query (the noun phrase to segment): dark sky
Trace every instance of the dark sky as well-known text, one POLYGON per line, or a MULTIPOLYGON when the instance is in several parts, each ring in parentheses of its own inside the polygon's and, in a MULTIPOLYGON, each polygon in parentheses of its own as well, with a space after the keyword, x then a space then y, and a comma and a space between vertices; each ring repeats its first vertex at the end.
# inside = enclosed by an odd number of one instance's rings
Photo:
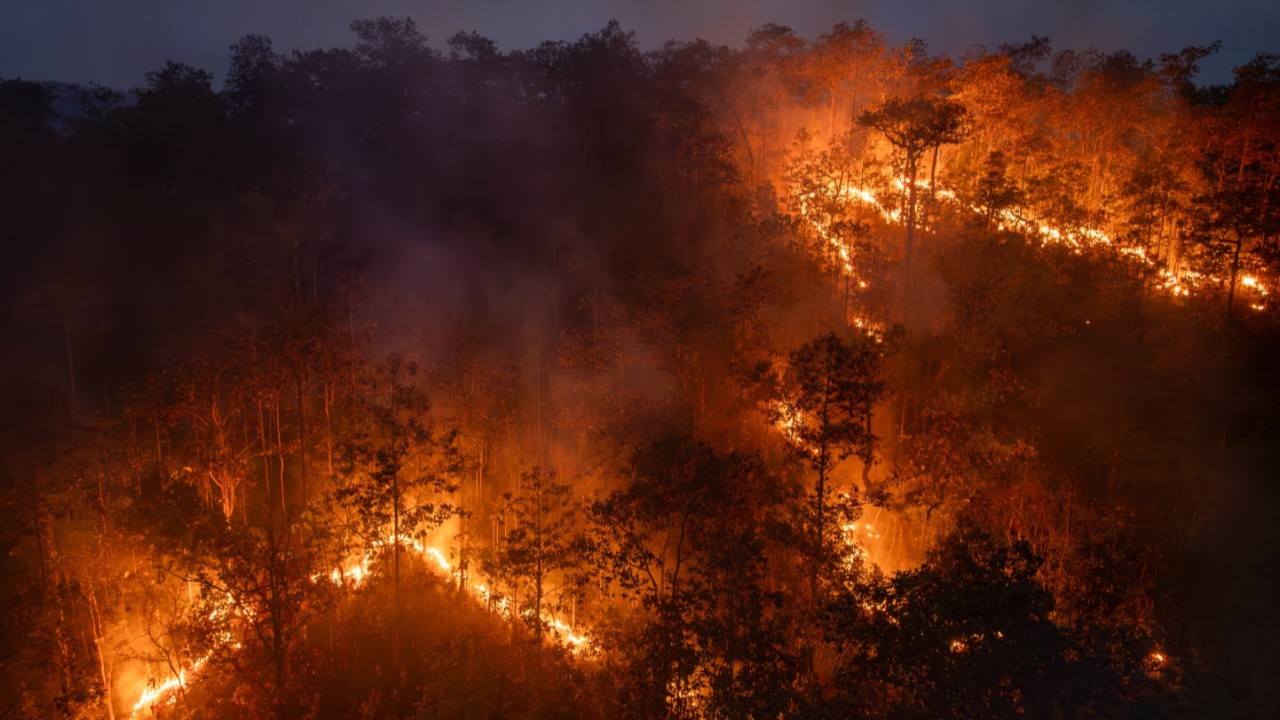
POLYGON ((813 38, 839 21, 864 18, 896 44, 921 36, 936 50, 958 55, 969 45, 1021 41, 1035 34, 1050 36, 1057 48, 1127 49, 1144 58, 1219 39, 1225 44, 1221 55, 1206 65, 1206 80, 1226 81, 1231 69, 1261 51, 1280 52, 1280 2, 1269 0, 817 0, 347 0, 0 0, 0 77, 88 82, 126 88, 142 84, 145 73, 172 59, 203 67, 219 77, 225 72, 229 45, 245 33, 265 34, 284 50, 352 45, 354 36, 346 29, 351 20, 385 15, 412 16, 436 48, 444 48, 444 40, 458 29, 477 30, 509 50, 529 47, 544 39, 574 39, 615 19, 636 33, 643 48, 657 47, 663 40, 702 38, 739 46, 750 28, 770 21, 788 25, 813 38))

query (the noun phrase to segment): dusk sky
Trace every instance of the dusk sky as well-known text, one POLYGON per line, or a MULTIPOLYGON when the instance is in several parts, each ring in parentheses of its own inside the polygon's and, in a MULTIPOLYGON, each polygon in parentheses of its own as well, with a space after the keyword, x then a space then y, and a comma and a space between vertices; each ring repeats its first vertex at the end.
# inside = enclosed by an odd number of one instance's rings
POLYGON ((1270 0, 994 0, 819 0, 807 2, 776 0, 553 0, 544 3, 519 0, 220 0, 3 0, 0 4, 0 77, 97 83, 124 89, 142 84, 146 72, 174 59, 211 70, 219 80, 225 71, 230 44, 245 34, 265 34, 282 50, 351 46, 350 20, 388 15, 413 17, 436 49, 457 29, 476 30, 508 50, 527 48, 545 39, 574 39, 616 18, 646 48, 658 47, 664 40, 703 38, 738 47, 750 28, 769 22, 787 24, 811 39, 840 21, 864 18, 896 44, 921 36, 933 50, 958 55, 970 45, 1022 41, 1034 34, 1050 36, 1056 48, 1128 49, 1143 58, 1221 39, 1223 52, 1206 64, 1206 81, 1228 81, 1231 69, 1259 52, 1280 52, 1280 4, 1270 0))

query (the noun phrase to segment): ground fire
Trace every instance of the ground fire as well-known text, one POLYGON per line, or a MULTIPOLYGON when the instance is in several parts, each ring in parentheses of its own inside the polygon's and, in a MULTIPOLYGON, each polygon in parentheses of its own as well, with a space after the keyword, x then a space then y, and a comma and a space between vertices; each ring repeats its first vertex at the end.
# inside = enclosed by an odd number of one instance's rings
POLYGON ((0 716, 20 718, 739 718, 1270 717, 1276 702, 1278 497, 1277 288, 1280 243, 1280 59, 1264 52, 1214 83, 1198 74, 1221 48, 1209 44, 1145 60, 1128 52, 1057 48, 1045 37, 951 56, 850 21, 810 38, 784 25, 762 24, 734 47, 680 39, 649 49, 616 21, 583 36, 511 51, 472 31, 432 44, 411 19, 356 20, 352 46, 285 53, 258 34, 235 43, 225 76, 169 61, 133 91, 0 79, 0 321, 10 348, 0 365, 0 716))

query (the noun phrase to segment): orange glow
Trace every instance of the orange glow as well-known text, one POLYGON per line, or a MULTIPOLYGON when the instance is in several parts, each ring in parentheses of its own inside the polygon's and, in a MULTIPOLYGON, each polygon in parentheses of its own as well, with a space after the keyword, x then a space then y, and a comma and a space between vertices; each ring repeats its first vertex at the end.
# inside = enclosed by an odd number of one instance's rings
MULTIPOLYGON (((161 705, 172 703, 178 690, 185 688, 193 677, 202 669, 217 648, 215 647, 194 662, 189 669, 182 670, 175 676, 170 676, 158 684, 144 689, 135 703, 130 718, 138 718, 145 711, 161 705)), ((369 576, 372 558, 376 551, 393 543, 389 536, 386 541, 376 542, 364 555, 341 570, 335 569, 327 575, 317 574, 311 578, 314 583, 324 578, 336 584, 347 584, 359 588, 369 576)), ((579 654, 594 650, 595 644, 591 637, 550 614, 544 612, 542 620, 551 633, 573 653, 579 654)), ((439 572, 456 580, 461 573, 453 567, 444 551, 415 540, 400 543, 431 563, 439 572)), ((481 604, 504 617, 510 617, 509 605, 504 597, 493 604, 491 591, 485 584, 471 585, 471 596, 481 604)), ((215 608, 211 615, 211 619, 231 611, 235 605, 234 598, 229 597, 226 603, 215 608)), ((239 643, 227 635, 219 646, 239 647, 239 643)), ((236 609, 242 613, 246 610, 236 609)))
MULTIPOLYGON (((1029 213, 1005 209, 996 214, 999 230, 1013 230, 1039 239, 1042 245, 1063 245, 1078 253, 1095 248, 1106 248, 1154 270, 1159 280, 1158 286, 1172 296, 1184 298, 1206 286, 1223 287, 1229 279, 1204 274, 1188 269, 1177 269, 1149 256, 1144 248, 1121 245, 1106 233, 1098 229, 1085 227, 1057 228, 1029 213)), ((828 225, 813 216, 809 209, 809 202, 815 195, 811 193, 799 196, 799 212, 813 231, 833 248, 840 259, 845 273, 856 280, 859 289, 866 289, 868 283, 859 276, 848 247, 832 234, 828 225)), ((846 185, 838 188, 834 184, 828 189, 834 196, 871 206, 887 223, 902 224, 901 211, 886 208, 870 189, 846 185)), ((1256 295, 1258 300, 1248 305, 1257 312, 1266 308, 1260 300, 1270 295, 1270 289, 1254 275, 1242 275, 1238 283, 1241 290, 1256 295)), ((953 203, 962 204, 953 191, 939 188, 934 191, 935 197, 953 203)), ((858 327, 869 327, 867 319, 856 318, 851 322, 858 327)), ((906 188, 906 180, 895 177, 895 184, 900 189, 906 188)), ((929 181, 917 181, 917 187, 930 188, 929 181)), ((981 207, 965 206, 970 211, 981 213, 981 207)))
MULTIPOLYGON (((165 704, 172 703, 177 690, 185 688, 189 674, 187 670, 179 671, 177 676, 168 678, 158 685, 146 688, 134 706, 130 717, 139 717, 140 713, 150 708, 160 700, 164 700, 165 704)), ((193 665, 191 673, 195 673, 205 663, 203 658, 193 665)))

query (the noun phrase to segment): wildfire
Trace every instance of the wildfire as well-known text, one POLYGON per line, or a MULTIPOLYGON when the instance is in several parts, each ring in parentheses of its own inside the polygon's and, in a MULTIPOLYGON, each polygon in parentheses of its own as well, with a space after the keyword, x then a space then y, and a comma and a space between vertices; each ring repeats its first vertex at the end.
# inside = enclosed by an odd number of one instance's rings
POLYGON ((856 271, 852 263, 851 253, 848 247, 832 235, 827 224, 814 219, 808 208, 808 199, 812 198, 811 194, 802 198, 800 204, 801 214, 808 221, 815 232, 827 242, 840 258, 844 272, 850 275, 854 275, 856 271))
MULTIPOLYGON (((1220 287, 1229 283, 1228 279, 1170 265, 1165 261, 1150 257, 1144 248, 1119 244, 1108 234, 1095 228, 1083 227, 1056 228, 1029 213, 1003 209, 996 214, 999 229, 1016 231, 1039 239, 1043 245, 1055 244, 1066 246, 1078 252, 1093 248, 1105 248, 1131 259, 1153 270, 1159 279, 1158 287, 1174 297, 1187 297, 1206 286, 1220 287)), ((830 224, 815 217, 808 207, 815 194, 809 193, 799 196, 800 214, 818 236, 831 246, 841 260, 844 271, 864 290, 867 286, 865 280, 859 277, 850 250, 840 239, 831 233, 830 224)), ((902 224, 902 214, 899 210, 886 207, 870 189, 845 184, 838 186, 834 183, 827 189, 833 196, 870 206, 889 224, 902 224)), ((1269 296, 1271 290, 1254 275, 1243 275, 1237 280, 1241 289, 1255 295, 1257 299, 1248 306, 1258 312, 1266 307, 1261 300, 1269 296)), ((975 213, 981 213, 982 209, 962 202, 953 191, 936 187, 934 197, 956 204, 975 213)), ((929 180, 917 181, 917 188, 932 189, 929 180)), ((894 181, 899 189, 906 189, 906 179, 898 178, 894 181)), ((855 326, 867 327, 865 318, 856 318, 855 326)))
MULTIPOLYGON (((140 718, 145 711, 174 702, 176 696, 205 665, 219 647, 239 647, 230 636, 222 637, 222 643, 193 662, 189 668, 180 670, 158 684, 145 688, 132 708, 131 718, 140 718)), ((331 571, 328 575, 318 574, 310 578, 314 582, 326 579, 336 584, 348 584, 353 587, 360 587, 369 576, 373 556, 380 549, 392 544, 394 540, 389 537, 384 541, 375 542, 367 552, 344 568, 331 571)), ((544 612, 542 621, 555 637, 577 655, 595 646, 592 638, 552 615, 544 612)), ((444 551, 416 540, 406 542, 402 540, 401 545, 415 552, 444 575, 460 581, 462 573, 452 565, 444 551)), ((500 598, 494 603, 492 590, 484 584, 474 584, 470 586, 471 596, 485 607, 504 617, 510 617, 510 609, 506 598, 500 598)), ((225 605, 221 605, 212 612, 211 619, 231 611, 235 606, 234 598, 229 597, 225 605)))
POLYGON ((799 445, 804 444, 799 432, 806 425, 801 412, 782 402, 776 402, 775 407, 776 419, 774 424, 792 444, 799 445))
MULTIPOLYGON (((1060 229, 1052 227, 1030 214, 1021 215, 1007 209, 998 213, 1001 229, 1009 228, 1041 239, 1042 245, 1058 244, 1067 246, 1079 252, 1087 248, 1101 248, 1108 249, 1141 264, 1154 271, 1160 279, 1159 287, 1175 297, 1187 297, 1206 285, 1222 286, 1228 283, 1228 279, 1203 274, 1190 269, 1171 267, 1164 261, 1150 257, 1144 248, 1119 244, 1108 234, 1098 229, 1083 227, 1060 229)), ((1268 296, 1268 289, 1255 276, 1245 275, 1238 280, 1242 288, 1263 297, 1268 296)), ((937 196, 958 204, 959 200, 952 191, 938 189, 937 196)), ((1251 306, 1258 310, 1264 309, 1260 302, 1251 306)), ((968 206, 973 212, 979 212, 979 208, 968 206)))
MULTIPOLYGON (((554 635, 571 649, 576 652, 589 646, 592 642, 589 636, 574 631, 574 627, 545 612, 541 619, 544 626, 551 630, 554 635)), ((461 571, 453 566, 443 551, 433 546, 425 546, 420 542, 415 540, 411 545, 414 551, 433 562, 440 572, 459 582, 462 580, 461 571)), ((497 602, 493 602, 493 593, 487 585, 477 583, 470 586, 471 594, 483 605, 505 617, 510 617, 509 604, 505 598, 500 598, 497 602)), ((532 611, 528 611, 522 615, 527 618, 532 618, 532 611)))
POLYGON ((172 676, 158 685, 144 689, 143 693, 132 709, 131 718, 139 717, 140 713, 150 708, 162 700, 167 704, 172 703, 177 692, 185 688, 189 677, 200 671, 209 657, 205 656, 194 662, 189 670, 180 670, 176 676, 172 676))
POLYGON ((880 533, 875 530, 875 526, 871 523, 852 522, 844 525, 842 528, 850 538, 855 538, 860 535, 866 539, 875 540, 881 539, 880 533))

